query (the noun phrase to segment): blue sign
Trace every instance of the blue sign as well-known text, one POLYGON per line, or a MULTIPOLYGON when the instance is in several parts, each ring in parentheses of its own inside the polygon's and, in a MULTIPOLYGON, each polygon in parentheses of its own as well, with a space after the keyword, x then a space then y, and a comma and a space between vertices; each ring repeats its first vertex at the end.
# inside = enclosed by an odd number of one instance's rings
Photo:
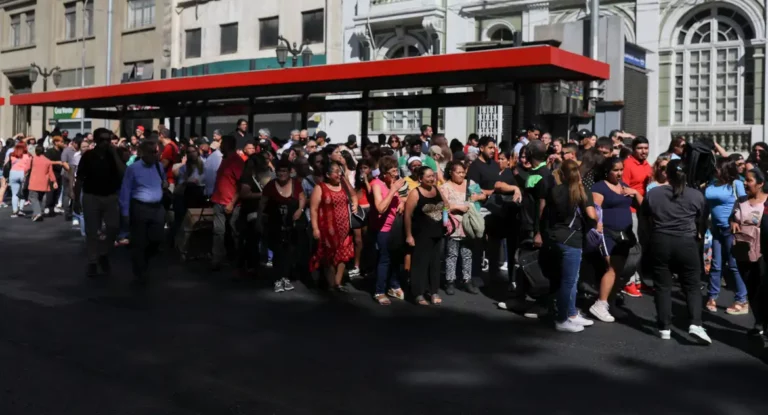
POLYGON ((624 63, 632 65, 641 68, 646 69, 646 52, 638 47, 630 44, 625 44, 624 63))

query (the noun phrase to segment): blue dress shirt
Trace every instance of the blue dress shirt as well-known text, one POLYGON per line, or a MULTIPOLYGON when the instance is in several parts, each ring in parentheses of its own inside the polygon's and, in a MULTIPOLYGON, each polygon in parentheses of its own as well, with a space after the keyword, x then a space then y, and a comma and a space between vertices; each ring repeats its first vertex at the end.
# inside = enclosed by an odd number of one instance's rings
POLYGON ((217 172, 222 162, 222 154, 219 150, 215 150, 204 160, 204 173, 205 195, 209 197, 212 195, 215 189, 216 178, 217 172))
POLYGON ((161 203, 163 195, 163 180, 160 175, 162 168, 158 169, 158 165, 147 165, 143 160, 138 160, 127 168, 124 175, 120 192, 119 200, 121 211, 121 215, 125 217, 129 216, 130 210, 130 204, 132 199, 146 203, 161 203))

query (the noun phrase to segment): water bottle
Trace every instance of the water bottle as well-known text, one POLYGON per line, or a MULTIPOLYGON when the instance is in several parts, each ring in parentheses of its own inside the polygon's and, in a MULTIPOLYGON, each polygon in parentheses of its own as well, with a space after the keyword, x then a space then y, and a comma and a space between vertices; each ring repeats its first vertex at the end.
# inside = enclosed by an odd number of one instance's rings
POLYGON ((442 213, 443 226, 448 226, 449 220, 449 209, 446 207, 444 207, 442 213))

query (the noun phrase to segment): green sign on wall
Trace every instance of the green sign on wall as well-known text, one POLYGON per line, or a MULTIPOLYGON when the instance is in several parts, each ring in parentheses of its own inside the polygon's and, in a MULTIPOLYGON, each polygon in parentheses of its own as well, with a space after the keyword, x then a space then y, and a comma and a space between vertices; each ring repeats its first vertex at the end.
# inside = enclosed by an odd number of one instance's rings
POLYGON ((59 120, 75 119, 79 119, 81 114, 82 109, 78 108, 67 108, 55 107, 54 110, 54 119, 59 120))

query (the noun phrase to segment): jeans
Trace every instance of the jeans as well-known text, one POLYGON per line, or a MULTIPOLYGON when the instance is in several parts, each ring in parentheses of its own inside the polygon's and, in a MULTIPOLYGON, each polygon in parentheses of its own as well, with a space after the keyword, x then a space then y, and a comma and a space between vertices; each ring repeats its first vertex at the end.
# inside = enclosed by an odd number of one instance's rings
POLYGON ((673 283, 672 268, 677 272, 683 293, 686 298, 688 312, 691 325, 702 326, 702 297, 700 293, 700 285, 701 263, 697 240, 692 236, 677 236, 655 233, 651 236, 650 243, 652 255, 651 259, 656 297, 657 321, 659 330, 666 330, 670 328, 672 320, 672 301, 671 290, 673 283))
POLYGON ((33 211, 33 216, 41 215, 42 213, 41 203, 40 201, 44 196, 47 192, 30 191, 29 196, 31 204, 33 211))
POLYGON ((747 301, 747 288, 739 272, 738 266, 735 259, 731 256, 731 250, 734 238, 729 228, 712 227, 713 240, 712 247, 712 260, 709 285, 708 288, 708 297, 712 299, 717 299, 721 289, 721 278, 724 274, 724 270, 729 269, 735 283, 735 302, 743 302, 747 301))
POLYGON ((87 255, 89 264, 95 264, 98 260, 100 256, 107 256, 112 249, 120 226, 120 212, 117 194, 106 196, 100 196, 87 193, 84 193, 82 197, 83 202, 82 206, 85 225, 86 235, 87 255), (104 239, 100 239, 99 232, 102 227, 102 222, 105 226, 105 235, 104 239))
POLYGON ((23 185, 25 176, 25 172, 20 170, 11 170, 9 176, 9 181, 11 189, 12 195, 12 213, 16 213, 24 208, 24 199, 20 199, 18 195, 23 185))
POLYGON ((561 254, 561 277, 560 286, 557 295, 557 322, 564 322, 568 318, 577 315, 576 304, 577 289, 579 277, 579 272, 581 265, 582 249, 569 246, 561 243, 557 243, 557 247, 561 254))
POLYGON ((400 284, 398 279, 399 263, 391 258, 388 246, 390 232, 379 232, 376 237, 376 244, 379 255, 377 269, 377 277, 375 291, 376 295, 386 293, 387 288, 394 289, 400 289, 400 284))
POLYGON ((226 246, 226 231, 229 226, 232 238, 235 244, 235 249, 238 253, 238 263, 241 259, 239 253, 239 242, 238 222, 240 207, 238 206, 234 208, 231 214, 226 214, 224 205, 216 204, 213 207, 214 212, 213 231, 212 263, 217 266, 222 264, 227 257, 226 246))

